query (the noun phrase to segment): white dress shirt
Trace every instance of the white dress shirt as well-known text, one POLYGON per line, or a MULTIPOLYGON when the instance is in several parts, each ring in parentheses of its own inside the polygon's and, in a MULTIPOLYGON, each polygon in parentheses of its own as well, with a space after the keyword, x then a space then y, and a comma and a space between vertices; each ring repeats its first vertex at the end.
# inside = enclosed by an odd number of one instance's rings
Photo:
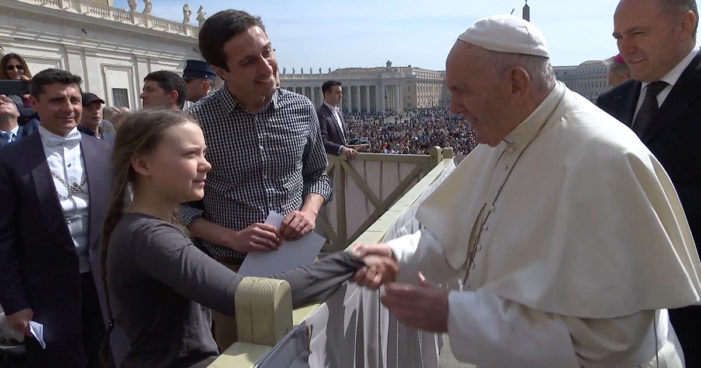
POLYGON ((331 111, 332 112, 340 131, 342 136, 345 141, 345 135, 344 128, 340 115, 338 106, 334 106, 325 102, 324 103, 331 111))
POLYGON ((65 219, 76 249, 79 259, 80 273, 90 272, 88 256, 88 243, 87 239, 88 227, 88 206, 89 202, 88 187, 80 145, 81 135, 76 127, 65 137, 54 134, 43 127, 39 125, 39 133, 55 188, 58 195, 65 219), (69 192, 68 186, 80 187, 80 190, 69 192))
POLYGON ((19 124, 12 129, 13 130, 8 131, 0 130, 0 133, 4 133, 9 135, 9 143, 16 141, 17 139, 19 128, 19 124))
MULTIPOLYGON (((695 46, 689 54, 664 76, 659 80, 669 83, 666 87, 659 92, 657 96, 658 105, 660 108, 683 72, 688 66, 699 51, 699 46, 695 46)), ((635 111, 634 121, 642 104, 645 94, 646 88, 649 83, 642 82, 641 89, 635 111)))

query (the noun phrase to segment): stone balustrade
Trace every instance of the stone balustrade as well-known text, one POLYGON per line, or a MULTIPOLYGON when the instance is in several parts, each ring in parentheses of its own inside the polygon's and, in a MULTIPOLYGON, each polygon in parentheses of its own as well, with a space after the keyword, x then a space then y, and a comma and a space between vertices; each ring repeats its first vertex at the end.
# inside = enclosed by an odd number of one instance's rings
POLYGON ((73 13, 81 14, 103 20, 111 21, 141 27, 147 29, 190 37, 197 38, 199 30, 198 26, 183 23, 164 19, 134 11, 127 10, 104 6, 91 3, 87 0, 9 0, 24 3, 37 5, 73 13))

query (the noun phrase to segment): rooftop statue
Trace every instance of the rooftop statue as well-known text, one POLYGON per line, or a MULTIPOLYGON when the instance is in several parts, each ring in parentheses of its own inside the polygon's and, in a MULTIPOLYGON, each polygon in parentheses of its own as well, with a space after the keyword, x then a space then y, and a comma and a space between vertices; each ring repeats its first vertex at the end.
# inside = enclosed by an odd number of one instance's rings
POLYGON ((151 15, 152 7, 152 1, 150 0, 144 0, 144 4, 145 4, 143 12, 143 14, 147 15, 151 15))
POLYGON ((184 24, 188 24, 190 21, 191 11, 188 4, 185 4, 183 7, 183 22, 184 24))
POLYGON ((202 25, 205 21, 206 20, 205 15, 206 14, 204 11, 202 6, 200 6, 197 12, 197 18, 198 24, 201 28, 202 25))

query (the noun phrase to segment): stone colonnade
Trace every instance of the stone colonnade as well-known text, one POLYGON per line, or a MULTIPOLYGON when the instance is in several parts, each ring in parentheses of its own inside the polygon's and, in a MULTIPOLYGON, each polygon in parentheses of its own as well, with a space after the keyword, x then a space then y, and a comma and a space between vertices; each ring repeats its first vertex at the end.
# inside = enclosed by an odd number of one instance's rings
MULTIPOLYGON (((400 83, 388 84, 368 84, 349 82, 347 83, 341 80, 344 95, 342 105, 343 112, 364 113, 370 113, 388 111, 404 111, 403 95, 400 83)), ((282 82, 282 88, 304 95, 317 107, 321 105, 323 101, 323 94, 321 88, 323 81, 319 81, 316 85, 312 85, 307 81, 301 81, 297 83, 293 80, 282 82)))

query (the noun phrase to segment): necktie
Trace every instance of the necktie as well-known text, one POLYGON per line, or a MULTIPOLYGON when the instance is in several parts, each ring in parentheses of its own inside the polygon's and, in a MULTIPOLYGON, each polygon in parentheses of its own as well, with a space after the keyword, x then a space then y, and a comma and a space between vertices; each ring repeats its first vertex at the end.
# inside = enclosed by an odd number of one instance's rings
POLYGON ((10 132, 6 132, 2 131, 4 132, 0 132, 0 136, 5 143, 10 143, 14 140, 12 138, 13 134, 10 132))
POLYGON ((633 129, 639 137, 642 137, 649 124, 656 115, 659 109, 657 98, 657 96, 669 83, 662 81, 656 81, 647 85, 645 89, 645 95, 643 101, 633 124, 633 129))

